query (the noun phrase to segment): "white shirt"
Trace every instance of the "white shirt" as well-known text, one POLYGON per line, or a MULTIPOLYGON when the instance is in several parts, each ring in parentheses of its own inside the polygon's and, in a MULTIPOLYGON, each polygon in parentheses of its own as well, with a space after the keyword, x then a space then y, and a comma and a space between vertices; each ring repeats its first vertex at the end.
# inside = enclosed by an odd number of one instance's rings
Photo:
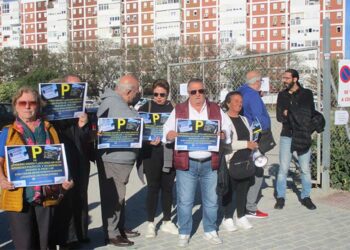
MULTIPOLYGON (((232 123, 230 119, 226 113, 224 113, 220 108, 221 120, 221 129, 225 134, 225 141, 226 145, 231 143, 231 139, 232 123)), ((169 131, 176 131, 176 125, 175 110, 174 108, 164 126, 163 124, 163 137, 162 139, 163 143, 172 143, 169 141, 167 141, 166 136, 167 135, 169 131)), ((189 118, 187 119, 194 120, 208 120, 208 114, 206 102, 205 102, 203 106, 199 112, 192 107, 190 103, 189 104, 189 118)), ((195 159, 203 159, 208 158, 211 156, 211 152, 205 151, 189 151, 189 157, 195 159)))

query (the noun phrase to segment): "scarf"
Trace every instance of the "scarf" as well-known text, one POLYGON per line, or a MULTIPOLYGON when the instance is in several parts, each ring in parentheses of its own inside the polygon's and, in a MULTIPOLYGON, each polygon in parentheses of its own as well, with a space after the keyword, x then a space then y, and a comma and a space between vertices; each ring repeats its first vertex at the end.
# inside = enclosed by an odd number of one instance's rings
MULTIPOLYGON (((24 140, 26 145, 42 145, 51 144, 50 137, 48 132, 44 125, 44 122, 38 118, 34 123, 34 132, 32 132, 26 124, 18 117, 17 117, 15 121, 15 125, 16 125, 21 135, 24 140)), ((43 191, 41 186, 34 186, 32 187, 27 187, 24 189, 25 193, 25 199, 28 203, 37 204, 42 204, 43 198, 43 191)))

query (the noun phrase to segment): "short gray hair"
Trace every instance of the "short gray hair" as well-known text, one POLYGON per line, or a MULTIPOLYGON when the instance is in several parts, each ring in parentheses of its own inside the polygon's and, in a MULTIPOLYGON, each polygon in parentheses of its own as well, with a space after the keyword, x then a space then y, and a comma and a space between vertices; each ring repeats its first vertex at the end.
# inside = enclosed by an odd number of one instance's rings
POLYGON ((250 84, 254 84, 255 82, 260 81, 261 77, 262 76, 258 76, 254 77, 250 79, 246 79, 246 81, 250 86, 250 84))

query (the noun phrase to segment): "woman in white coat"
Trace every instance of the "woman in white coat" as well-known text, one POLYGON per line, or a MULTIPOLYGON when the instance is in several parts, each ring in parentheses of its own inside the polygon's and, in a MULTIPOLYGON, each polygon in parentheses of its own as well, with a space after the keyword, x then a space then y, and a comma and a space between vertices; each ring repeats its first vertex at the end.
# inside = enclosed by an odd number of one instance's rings
POLYGON ((235 90, 226 95, 224 104, 227 110, 227 114, 230 118, 232 122, 232 137, 231 150, 225 156, 228 167, 229 165, 230 179, 230 190, 223 198, 222 204, 224 209, 224 218, 222 224, 224 229, 228 231, 233 231, 237 230, 237 226, 243 229, 250 229, 252 227, 245 215, 246 200, 249 187, 252 183, 252 176, 241 179, 242 178, 234 178, 231 171, 235 171, 234 164, 230 164, 234 155, 235 155, 234 161, 246 160, 246 156, 250 155, 251 151, 257 148, 258 144, 252 140, 252 132, 247 119, 243 116, 240 115, 242 108, 243 99, 241 94, 235 90), (234 223, 233 218, 234 208, 233 210, 232 197, 234 192, 236 195, 236 225, 234 223))

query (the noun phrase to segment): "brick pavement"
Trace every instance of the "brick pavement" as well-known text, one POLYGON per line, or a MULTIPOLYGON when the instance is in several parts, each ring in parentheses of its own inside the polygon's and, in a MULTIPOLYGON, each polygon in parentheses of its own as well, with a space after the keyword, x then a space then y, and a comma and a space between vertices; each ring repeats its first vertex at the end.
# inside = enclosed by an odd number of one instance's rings
MULTIPOLYGON (((219 235, 223 240, 223 244, 218 246, 209 245, 202 237, 203 231, 200 221, 201 217, 201 212, 199 204, 194 207, 194 234, 191 239, 188 249, 301 249, 350 249, 350 193, 346 192, 332 191, 325 193, 319 189, 312 189, 312 197, 318 209, 314 211, 309 211, 298 202, 297 196, 291 189, 287 189, 286 204, 284 210, 274 210, 273 183, 274 177, 266 178, 266 184, 262 192, 263 196, 259 204, 260 209, 270 214, 269 219, 249 219, 254 226, 252 230, 231 232, 219 231, 219 235)), ((142 184, 133 170, 128 186, 127 195, 127 225, 143 233, 146 227, 146 213, 145 202, 146 188, 142 184)), ((103 235, 101 225, 100 207, 97 175, 95 166, 93 167, 89 189, 89 196, 91 223, 89 227, 89 234, 92 241, 89 245, 83 245, 81 249, 117 249, 112 246, 103 246, 103 235)), ((169 235, 159 231, 156 239, 146 239, 143 235, 134 239, 135 245, 127 249, 147 249, 151 250, 164 249, 177 249, 177 236, 169 235)), ((3 213, 0 212, 0 249, 13 249, 8 233, 6 221, 3 213)), ((162 218, 159 211, 156 223, 162 218)))

